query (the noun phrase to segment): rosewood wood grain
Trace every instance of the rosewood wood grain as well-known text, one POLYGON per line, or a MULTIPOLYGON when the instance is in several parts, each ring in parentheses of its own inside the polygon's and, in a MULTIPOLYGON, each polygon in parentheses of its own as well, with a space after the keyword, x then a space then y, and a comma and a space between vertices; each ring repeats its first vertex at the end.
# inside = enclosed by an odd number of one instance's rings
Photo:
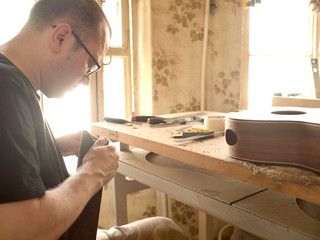
POLYGON ((318 109, 313 111, 304 109, 297 109, 293 111, 289 110, 274 111, 275 113, 270 112, 265 114, 256 114, 249 112, 242 112, 229 114, 226 121, 226 141, 228 144, 228 155, 238 159, 259 163, 277 164, 294 166, 314 171, 320 173, 320 123, 319 119, 320 113, 318 109))

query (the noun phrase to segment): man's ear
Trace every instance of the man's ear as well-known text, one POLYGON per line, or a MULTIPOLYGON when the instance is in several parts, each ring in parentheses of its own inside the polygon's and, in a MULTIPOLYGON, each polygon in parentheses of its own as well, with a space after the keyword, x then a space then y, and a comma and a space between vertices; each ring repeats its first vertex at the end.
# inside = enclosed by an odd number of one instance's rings
POLYGON ((72 30, 70 25, 65 23, 63 23, 56 25, 52 26, 52 30, 50 34, 49 43, 50 49, 55 53, 59 53, 67 43, 66 42, 71 39, 72 34, 72 30))

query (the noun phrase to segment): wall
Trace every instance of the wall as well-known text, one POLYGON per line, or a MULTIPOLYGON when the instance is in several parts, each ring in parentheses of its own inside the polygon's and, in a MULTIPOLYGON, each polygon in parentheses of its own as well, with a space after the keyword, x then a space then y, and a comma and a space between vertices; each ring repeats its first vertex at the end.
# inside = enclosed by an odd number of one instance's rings
MULTIPOLYGON (((145 10, 139 14, 138 9, 135 16, 145 15, 144 21, 134 21, 133 35, 140 40, 140 46, 134 46, 134 60, 140 71, 134 71, 135 83, 138 87, 135 88, 135 107, 136 113, 147 113, 160 114, 200 110, 201 100, 201 79, 202 57, 204 38, 205 10, 205 0, 155 0, 147 1, 135 0, 133 5, 145 10), (145 39, 145 35, 140 32, 146 32, 146 28, 150 31, 147 35, 152 39, 145 39), (147 5, 147 10, 140 5, 147 5), (142 107, 148 105, 148 110, 142 107), (144 86, 148 87, 147 91, 144 86)), ((217 7, 209 19, 209 35, 206 54, 207 54, 205 94, 205 110, 219 111, 226 112, 237 110, 239 106, 240 92, 241 41, 242 21, 242 4, 240 0, 217 0, 213 2, 217 7)))
POLYGON ((206 82, 206 105, 208 110, 228 112, 237 110, 239 106, 240 94, 240 79, 242 35, 242 19, 243 11, 241 1, 237 0, 221 0, 216 1, 217 9, 214 16, 211 17, 210 22, 210 30, 212 33, 209 39, 206 82))

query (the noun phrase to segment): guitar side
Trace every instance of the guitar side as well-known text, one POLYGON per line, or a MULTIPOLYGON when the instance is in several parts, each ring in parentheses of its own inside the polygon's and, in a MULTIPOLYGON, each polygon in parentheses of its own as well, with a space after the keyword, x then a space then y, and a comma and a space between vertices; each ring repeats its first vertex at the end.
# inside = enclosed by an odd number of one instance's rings
POLYGON ((320 124, 315 121, 303 121, 300 119, 307 119, 310 115, 300 116, 284 116, 266 115, 264 120, 263 117, 250 117, 250 114, 242 113, 233 113, 226 117, 226 141, 228 145, 228 155, 234 158, 257 163, 279 164, 300 167, 320 173, 320 124))

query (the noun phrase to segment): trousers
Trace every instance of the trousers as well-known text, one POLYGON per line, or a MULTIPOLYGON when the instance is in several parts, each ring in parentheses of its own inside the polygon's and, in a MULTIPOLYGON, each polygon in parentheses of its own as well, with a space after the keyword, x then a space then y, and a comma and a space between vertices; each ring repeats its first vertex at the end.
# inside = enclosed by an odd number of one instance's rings
POLYGON ((187 240, 189 239, 185 234, 171 219, 163 217, 151 217, 153 218, 148 218, 124 225, 120 226, 116 226, 109 229, 105 230, 98 229, 97 236, 96 240, 187 240))

